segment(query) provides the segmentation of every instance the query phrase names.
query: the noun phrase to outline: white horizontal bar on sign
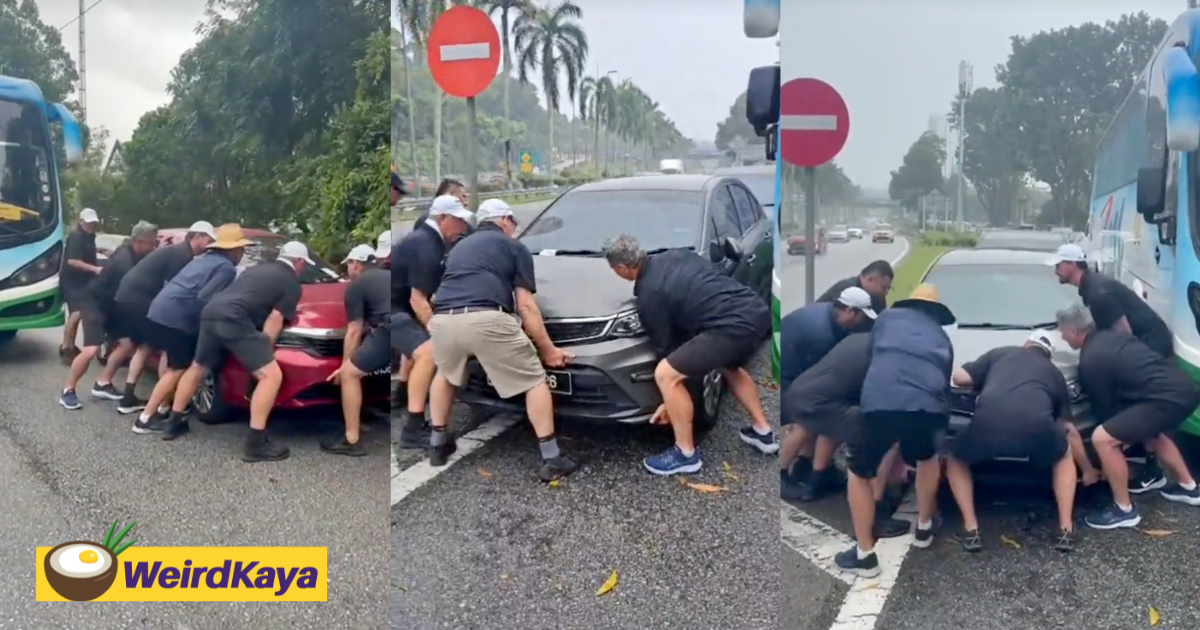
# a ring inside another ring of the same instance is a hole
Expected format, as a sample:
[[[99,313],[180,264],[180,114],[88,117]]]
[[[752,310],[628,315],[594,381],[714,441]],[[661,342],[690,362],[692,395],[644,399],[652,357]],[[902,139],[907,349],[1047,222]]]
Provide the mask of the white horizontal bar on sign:
[[[444,45],[440,46],[441,61],[445,62],[469,60],[486,59],[490,57],[490,45],[486,42],[480,43],[449,45]]]
[[[837,116],[831,115],[782,115],[780,118],[780,125],[782,130],[806,131],[836,131],[838,127],[837,122]]]

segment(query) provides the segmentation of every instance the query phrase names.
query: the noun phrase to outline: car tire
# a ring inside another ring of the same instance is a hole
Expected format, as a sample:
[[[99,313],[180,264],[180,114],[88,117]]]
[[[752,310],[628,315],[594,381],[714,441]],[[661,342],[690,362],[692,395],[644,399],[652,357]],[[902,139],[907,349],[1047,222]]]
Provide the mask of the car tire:
[[[688,380],[688,389],[692,396],[694,429],[697,434],[703,434],[715,428],[720,422],[720,405],[726,391],[727,387],[721,370],[714,370],[701,380]]]
[[[220,380],[219,373],[212,371],[207,371],[200,383],[196,392],[193,396],[192,402],[197,420],[203,424],[214,425],[231,423],[236,420],[234,410],[222,400],[219,394],[220,390]]]

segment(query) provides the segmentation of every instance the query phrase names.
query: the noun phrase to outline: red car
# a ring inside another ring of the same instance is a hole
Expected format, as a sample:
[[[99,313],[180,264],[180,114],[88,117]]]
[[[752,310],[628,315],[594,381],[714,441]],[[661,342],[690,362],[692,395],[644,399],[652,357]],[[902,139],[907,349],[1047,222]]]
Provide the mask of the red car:
[[[787,238],[787,250],[789,255],[796,255],[805,254],[807,250],[805,235],[794,235]],[[823,254],[827,249],[827,239],[824,227],[816,227],[816,246],[813,254]]]
[[[284,379],[276,400],[276,408],[298,409],[324,405],[340,405],[340,387],[325,380],[341,365],[346,321],[343,297],[348,282],[339,275],[337,268],[309,253],[317,265],[308,265],[301,277],[303,291],[295,321],[281,333],[276,345],[276,359],[282,368]],[[231,356],[220,372],[206,377],[193,400],[201,422],[212,424],[236,419],[230,411],[248,408],[249,398],[256,380]],[[244,229],[245,237],[256,244],[247,248],[238,271],[264,260],[274,259],[280,247],[290,239],[285,236],[258,229]],[[364,379],[364,404],[387,404],[389,396],[389,371],[385,369]],[[159,231],[159,246],[169,245],[182,239],[187,229],[164,229]]]

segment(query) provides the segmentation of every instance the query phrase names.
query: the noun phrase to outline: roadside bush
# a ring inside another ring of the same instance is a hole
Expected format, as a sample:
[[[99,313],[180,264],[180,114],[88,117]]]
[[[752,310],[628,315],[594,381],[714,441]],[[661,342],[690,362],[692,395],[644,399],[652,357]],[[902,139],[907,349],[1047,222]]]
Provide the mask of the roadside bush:
[[[962,233],[931,231],[927,231],[921,234],[920,240],[922,244],[937,247],[959,247],[966,248],[975,246],[978,240],[978,235],[971,233]]]

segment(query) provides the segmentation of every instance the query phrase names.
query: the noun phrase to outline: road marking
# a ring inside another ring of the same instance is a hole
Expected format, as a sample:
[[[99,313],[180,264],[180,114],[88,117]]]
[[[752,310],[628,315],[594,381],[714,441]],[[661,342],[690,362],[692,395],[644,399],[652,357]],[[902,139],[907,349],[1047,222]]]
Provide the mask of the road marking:
[[[521,417],[508,414],[494,417],[463,436],[457,438],[457,451],[449,459],[446,465],[441,467],[431,467],[427,458],[403,470],[398,468],[394,449],[391,458],[391,505],[396,505],[418,489],[432,480],[458,462],[521,421]]]
[[[481,43],[462,44],[452,45],[443,45],[439,47],[441,61],[446,62],[483,59],[488,59],[490,56],[490,45],[486,42]]]
[[[893,267],[895,267],[905,258],[909,251],[910,247],[910,243],[908,239],[902,237],[901,239],[904,245],[902,252],[889,264]]]
[[[795,131],[837,131],[838,116],[830,115],[780,115],[780,126],[781,130]]]

